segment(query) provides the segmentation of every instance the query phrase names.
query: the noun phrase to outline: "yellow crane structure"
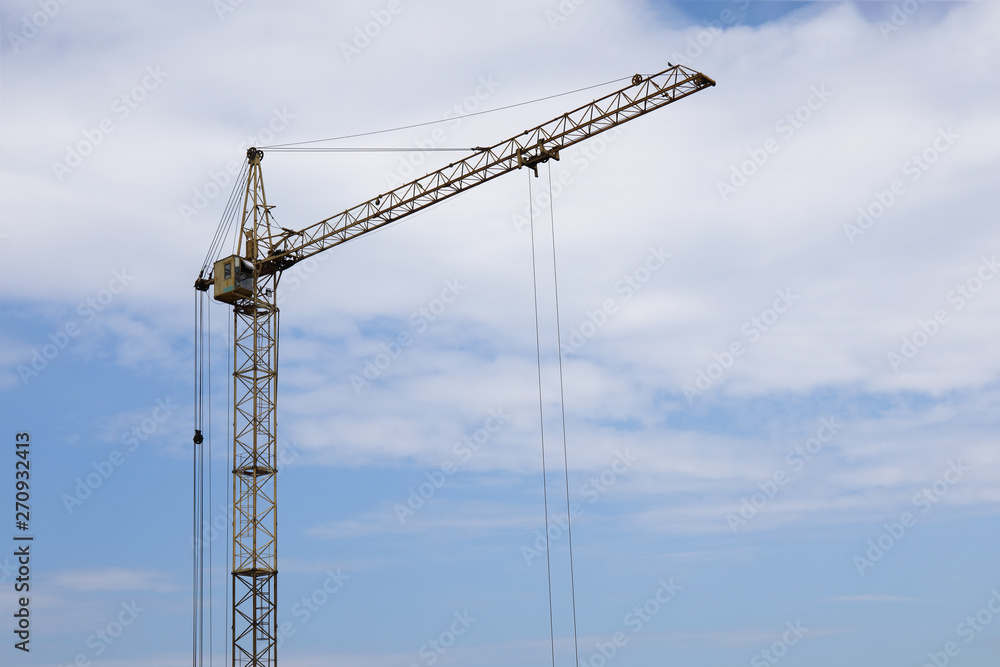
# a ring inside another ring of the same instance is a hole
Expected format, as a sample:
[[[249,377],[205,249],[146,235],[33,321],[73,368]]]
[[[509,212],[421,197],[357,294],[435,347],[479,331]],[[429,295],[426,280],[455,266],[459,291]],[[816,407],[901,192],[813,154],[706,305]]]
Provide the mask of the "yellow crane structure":
[[[231,622],[232,662],[233,667],[274,667],[277,663],[277,389],[279,314],[276,295],[283,271],[303,260],[403,218],[471,188],[524,167],[537,171],[539,164],[559,157],[562,150],[716,84],[710,77],[678,64],[651,76],[633,75],[630,85],[492,146],[475,148],[469,156],[323,220],[295,231],[276,225],[265,194],[261,166],[264,151],[255,147],[247,149],[247,172],[237,253],[213,261],[211,250],[194,285],[202,293],[214,287],[214,299],[233,306],[233,382]],[[196,416],[195,446],[204,440]]]

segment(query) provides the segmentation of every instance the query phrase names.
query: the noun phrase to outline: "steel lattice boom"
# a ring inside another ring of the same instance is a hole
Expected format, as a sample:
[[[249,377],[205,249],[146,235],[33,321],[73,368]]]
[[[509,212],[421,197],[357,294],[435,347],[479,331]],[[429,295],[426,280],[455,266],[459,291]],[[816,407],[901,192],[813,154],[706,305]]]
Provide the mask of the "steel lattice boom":
[[[294,233],[283,232],[273,237],[273,252],[261,264],[262,273],[274,272],[372,230],[376,229],[484,182],[525,166],[537,170],[538,163],[558,158],[561,150],[716,84],[713,80],[701,73],[678,65],[649,77],[634,75],[631,85],[529,130],[518,136],[478,150],[468,157]]]
[[[281,272],[299,261],[398,220],[480,184],[526,166],[537,172],[538,163],[559,158],[561,150],[716,84],[702,73],[678,65],[651,76],[634,75],[631,85],[492,146],[476,149],[470,156],[295,232],[273,225],[261,178],[262,151],[252,147],[247,152],[249,166],[242,216],[239,254],[217,260],[208,276],[204,266],[194,287],[204,292],[214,284],[214,299],[231,304],[234,310],[234,466],[233,470],[232,651],[234,667],[274,667],[277,663],[277,526],[275,477],[277,473],[277,383],[278,313],[276,294]]]

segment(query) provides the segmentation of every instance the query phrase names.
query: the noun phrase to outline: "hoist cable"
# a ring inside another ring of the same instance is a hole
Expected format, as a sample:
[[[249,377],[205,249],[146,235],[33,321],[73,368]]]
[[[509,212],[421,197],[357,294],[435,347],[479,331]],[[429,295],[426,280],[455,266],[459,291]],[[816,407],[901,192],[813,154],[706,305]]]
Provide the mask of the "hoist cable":
[[[245,190],[247,166],[245,160],[235,181],[225,208],[201,267],[201,273],[203,277],[209,266],[216,257],[220,248],[230,232],[235,216],[235,207],[239,199],[238,195]]]
[[[568,461],[565,404],[559,302],[558,277],[556,254],[554,208],[552,192],[551,164],[547,168],[549,192],[552,250],[552,255],[557,348],[558,352],[559,383],[563,446],[564,452],[565,487],[567,514],[567,529],[569,553],[574,634],[575,664],[579,666],[579,654],[577,632],[577,622],[575,592],[575,577],[574,568],[569,486],[568,473]]]
[[[236,219],[240,201],[240,195],[245,192],[248,175],[248,165],[244,161],[223,214],[223,219],[226,220],[225,227],[222,229],[215,247],[215,251],[217,254],[225,239],[229,237],[233,225]]]
[[[199,667],[203,667],[204,659],[204,640],[205,616],[204,594],[205,550],[203,529],[204,525],[205,500],[205,447],[203,442],[199,447],[199,491],[198,509],[199,513],[198,529],[199,567],[198,586],[199,608]],[[205,400],[205,378],[208,373],[206,369],[207,352],[205,342],[205,296],[202,292],[200,327],[202,364],[202,390],[201,401]],[[204,402],[201,408],[203,425],[205,419]],[[202,429],[203,437],[206,431]]]
[[[543,396],[542,391],[542,367],[540,355],[540,335],[539,324],[538,291],[533,213],[533,207],[529,206],[529,213],[531,237],[532,268],[535,325],[536,339],[536,352],[538,383],[539,411],[541,444],[542,462],[543,500],[545,519],[546,554],[551,650],[551,658],[553,667],[555,667],[555,649],[552,589],[551,558],[549,532],[549,517],[547,499],[547,482],[545,456]],[[529,205],[532,200],[531,175],[529,171],[528,178]]]
[[[265,150],[331,141],[337,141],[346,139],[370,136],[398,131],[447,122],[505,110],[577,93],[623,81],[633,77],[623,77],[617,79],[565,92],[491,109],[430,121],[380,130],[365,132],[320,139],[258,147]]]
[[[206,345],[205,328],[204,291],[196,291],[195,322],[195,339],[195,428],[208,442],[208,477],[209,515],[211,510],[213,489],[212,479],[211,406],[211,301],[207,314],[208,336]],[[193,582],[194,594],[193,667],[202,667],[204,658],[204,550],[206,514],[204,499],[205,491],[204,448],[200,443],[195,445],[194,496],[194,510],[193,537],[195,546]],[[248,175],[247,163],[244,162],[237,176],[202,267],[201,276],[205,278],[208,267],[217,256],[229,235],[236,218],[241,199],[240,195],[245,192]],[[214,614],[210,612],[208,621],[209,663],[214,665]],[[212,571],[213,556],[212,539],[209,539],[208,558],[209,567],[208,586],[211,597],[214,589]],[[204,430],[205,416],[205,393],[207,383],[208,429]],[[226,601],[228,606],[230,590],[226,587]],[[230,499],[230,493],[227,486],[227,507]],[[229,389],[227,383],[227,409],[229,402]],[[227,354],[229,349],[229,336],[227,331]],[[229,438],[229,426],[227,421],[227,442]],[[229,557],[229,547],[227,543],[227,562]],[[225,656],[228,661],[228,645]],[[211,525],[210,515],[206,522]],[[206,353],[208,367],[206,372]],[[227,523],[227,539],[229,534]]]
[[[231,396],[231,392],[233,385],[231,381],[234,360],[232,352],[232,337],[235,326],[235,313],[233,319],[233,328],[227,326],[226,349],[227,360],[226,405],[227,412],[226,427],[227,471],[231,471],[233,467],[232,460],[233,448],[228,445],[232,442],[230,427],[232,422],[229,416],[234,414]],[[230,552],[231,542],[231,521],[227,516],[226,525],[226,563],[227,569],[231,568]],[[229,665],[229,649],[233,639],[227,629],[224,665]],[[225,588],[225,609],[228,617],[230,607],[230,587],[228,579]],[[232,508],[231,493],[233,491],[232,484],[226,484],[226,509]]]
[[[208,400],[207,421],[208,425],[207,434],[208,486],[207,490],[209,502],[207,512],[203,510],[203,516],[211,527],[211,510],[213,501],[212,490],[212,388],[211,384],[212,370],[212,350],[211,346],[212,330],[211,320],[212,304],[210,300],[207,312],[207,352],[208,370],[206,375],[207,379],[207,392]],[[214,615],[211,603],[213,596],[212,571],[213,567],[212,546],[214,540],[210,539],[208,547],[208,586],[210,603],[208,621],[210,667],[213,663],[213,639]]]
[[[192,507],[192,536],[193,558],[192,581],[192,666],[197,667],[203,663],[203,612],[204,608],[203,587],[203,544],[200,532],[200,522],[203,515],[204,489],[203,481],[204,463],[201,437],[204,415],[203,399],[204,395],[205,354],[204,347],[204,293],[196,290],[194,307],[195,325],[195,363],[194,410],[195,436],[193,440],[192,462],[193,466]]]
[[[199,430],[199,416],[198,412],[199,404],[198,396],[199,388],[199,373],[198,352],[199,348],[198,331],[198,317],[199,295],[197,289],[194,294],[194,346],[193,419],[195,431]],[[192,558],[192,636],[191,640],[192,652],[192,667],[197,667],[197,613],[196,580],[197,566],[196,551],[193,551]],[[197,445],[194,444],[192,454],[192,536],[197,537]]]
[[[230,232],[239,215],[240,206],[242,197],[240,196],[245,193],[249,172],[248,164],[244,162],[237,180],[235,183],[222,218],[225,220],[225,226],[222,228],[215,246],[216,256],[225,240],[231,236]],[[235,235],[238,236],[239,232]]]
[[[561,331],[554,212],[554,205],[552,201],[552,189],[551,166],[547,165],[547,176],[549,192],[553,280],[559,379],[559,391],[564,461],[564,481],[567,516],[567,529],[569,556],[575,665],[579,665],[578,629],[575,590],[575,571],[573,553],[569,481],[568,448],[565,407],[564,377],[561,342]],[[536,338],[536,355],[538,375],[539,399],[539,410],[542,450],[543,484],[543,501],[545,509],[546,547],[551,645],[553,667],[555,662],[554,617],[553,611],[551,561],[548,527],[547,472],[545,453],[543,396],[542,391],[542,368],[540,350],[540,332],[538,298],[538,287],[533,207],[529,205],[529,214],[531,233],[532,265]],[[529,203],[533,201],[531,182],[533,176],[529,173]]]

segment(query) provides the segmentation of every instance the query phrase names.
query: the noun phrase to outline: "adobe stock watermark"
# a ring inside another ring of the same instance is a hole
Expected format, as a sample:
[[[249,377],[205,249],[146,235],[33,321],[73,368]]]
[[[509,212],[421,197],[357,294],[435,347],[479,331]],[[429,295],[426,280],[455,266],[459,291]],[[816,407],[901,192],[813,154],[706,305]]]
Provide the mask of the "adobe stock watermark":
[[[613,291],[617,296],[604,300],[598,308],[586,311],[585,318],[571,328],[565,339],[561,343],[562,351],[567,354],[577,352],[619,312],[622,305],[627,302],[647,284],[655,274],[663,268],[672,255],[664,251],[662,245],[657,248],[649,245],[646,259],[614,284]]]
[[[800,474],[807,464],[815,458],[844,428],[845,424],[834,417],[820,419],[820,424],[814,435],[801,444],[797,445],[785,455],[784,461],[787,468],[779,468],[768,479],[757,483],[759,490],[748,497],[741,497],[739,508],[734,512],[727,513],[725,519],[731,531],[736,534],[740,528],[746,527],[790,481]]]
[[[797,134],[834,95],[824,84],[812,86],[803,103],[791,112],[787,113],[777,120],[774,127],[781,140],[771,137],[763,141],[761,147],[746,149],[748,158],[731,166],[730,175],[727,181],[717,180],[716,187],[722,201],[726,202],[752,179],[782,147],[782,141],[787,143]]]
[[[308,623],[323,607],[327,605],[351,578],[349,575],[343,573],[341,568],[337,566],[336,571],[328,569],[324,574],[326,575],[322,583],[313,590],[310,594],[303,596],[292,605],[290,611],[301,627]],[[289,621],[283,621],[278,624],[276,635],[277,646],[280,648],[288,638],[293,637],[299,629]]]
[[[210,519],[203,519],[198,535],[189,536],[188,541],[189,546],[193,549],[204,544],[212,543],[221,536],[228,536],[228,530],[232,525],[234,517],[232,504],[223,502],[218,505],[216,514]],[[278,446],[276,454],[277,466],[276,478],[280,478],[287,465],[297,460],[301,455],[301,450],[293,443],[281,442]]]
[[[360,396],[363,390],[380,378],[414,341],[416,337],[427,331],[431,324],[441,318],[448,309],[469,287],[460,283],[458,279],[444,281],[444,287],[438,296],[412,313],[409,319],[410,329],[398,332],[393,342],[381,344],[382,351],[366,361],[362,371],[351,375],[349,379],[356,396]]]
[[[146,609],[137,605],[134,599],[129,602],[124,601],[120,603],[120,611],[108,622],[87,637],[84,644],[90,652],[84,653],[77,653],[72,662],[56,667],[89,667],[93,659],[101,656],[123,636],[127,629],[134,625],[139,617]]]
[[[689,403],[693,403],[696,398],[701,397],[718,382],[735,364],[736,360],[744,354],[750,345],[754,344],[779,321],[782,315],[786,314],[800,297],[792,293],[790,288],[776,290],[776,296],[771,306],[763,309],[759,314],[748,319],[742,324],[740,331],[745,339],[735,339],[720,353],[713,353],[713,360],[704,368],[697,371],[693,383],[683,385],[682,390]]]
[[[209,207],[212,201],[225,192],[227,188],[239,174],[245,160],[246,150],[251,147],[271,144],[280,133],[287,129],[296,116],[288,111],[286,107],[279,109],[275,107],[267,124],[258,129],[256,133],[250,135],[236,147],[235,153],[245,157],[229,160],[224,167],[218,170],[210,170],[204,185],[193,187],[191,199],[178,205],[178,213],[185,224],[190,224],[191,220]]]
[[[725,29],[734,26],[742,17],[736,12],[744,12],[750,7],[750,0],[732,0],[729,4],[734,6],[736,11],[731,7],[724,7],[720,12],[717,19],[709,21],[703,29],[699,30],[696,34],[689,36],[683,52],[674,51],[670,58],[670,62],[681,64],[685,66],[690,66],[725,33]]]
[[[545,13],[545,17],[550,29],[554,31],[558,30],[561,24],[567,22],[587,0],[561,0],[554,9],[546,9]]]
[[[41,32],[60,12],[64,6],[69,4],[72,0],[35,0],[40,10],[29,15],[22,16],[19,24],[19,28],[17,32],[8,31],[6,36],[15,54],[16,54]]]
[[[220,22],[224,21],[228,14],[235,12],[237,8],[243,5],[244,0],[213,0],[212,5]]]
[[[18,574],[18,564],[11,562],[11,556],[7,555],[0,564],[0,583],[4,583],[14,578],[14,576]]]
[[[753,656],[750,661],[751,667],[769,667],[776,664],[788,654],[789,648],[799,643],[810,628],[803,627],[799,619],[793,623],[789,621],[785,625],[786,629],[782,632],[780,638],[775,641],[767,648],[763,649]]]
[[[563,194],[568,186],[574,182],[574,175],[568,170],[558,170],[552,181],[551,193],[546,189],[541,189],[532,195],[531,199],[527,202],[523,214],[517,211],[511,215],[511,220],[518,233],[530,230],[533,218],[539,216],[546,211],[552,202]]]
[[[128,274],[127,269],[123,268],[119,271],[112,271],[112,277],[107,286],[78,304],[76,310],[79,319],[71,319],[47,336],[48,342],[31,349],[31,359],[29,364],[18,364],[17,369],[22,384],[26,386],[48,368],[82,331],[84,327],[92,322],[98,315],[109,307],[118,295],[125,291],[135,277]]]
[[[658,588],[647,600],[636,606],[624,616],[623,623],[626,629],[617,631],[612,634],[607,642],[597,641],[594,645],[594,650],[589,657],[582,660],[580,664],[589,667],[604,667],[615,658],[623,647],[627,646],[631,638],[625,630],[630,630],[632,635],[640,633],[676,596],[682,587],[671,578],[657,581]]]
[[[913,496],[911,502],[914,508],[919,509],[919,514],[908,511],[902,513],[896,522],[883,522],[883,531],[878,537],[868,540],[866,550],[861,554],[856,554],[852,559],[859,575],[863,577],[866,571],[871,568],[902,540],[910,529],[917,525],[919,518],[947,496],[952,487],[962,480],[971,469],[960,460],[954,461],[948,460],[948,468],[939,479]]]
[[[570,520],[584,514],[584,506],[575,501],[570,503],[569,513],[554,513],[550,515],[547,531],[542,529],[536,529],[534,533],[535,537],[533,544],[523,544],[519,550],[529,568],[535,560],[545,555],[549,544],[556,542],[569,530]],[[616,455],[610,466],[597,475],[587,480],[579,489],[579,495],[586,499],[588,505],[593,505],[616,484],[618,480],[634,466],[638,459],[628,448],[623,451],[617,450]]]
[[[530,230],[532,217],[537,217],[549,209],[551,203],[557,199],[575,183],[576,175],[583,173],[597,160],[607,152],[609,147],[619,138],[624,130],[620,125],[613,129],[597,135],[584,144],[578,145],[578,150],[573,151],[569,163],[575,170],[558,170],[552,182],[551,193],[546,189],[539,189],[526,204],[523,213],[517,212],[511,215],[512,223],[519,234]]]
[[[946,308],[939,308],[934,311],[931,318],[918,320],[916,329],[909,335],[902,336],[899,350],[887,353],[887,360],[893,372],[898,373],[901,367],[915,359],[921,350],[929,344],[951,320],[952,316],[961,310],[978,295],[985,285],[995,277],[1000,270],[1000,265],[994,253],[990,258],[983,256],[977,269],[965,280],[957,284],[945,295],[946,303],[951,306],[951,312]]]
[[[451,614],[453,619],[449,626],[437,636],[426,641],[417,651],[418,661],[410,663],[409,667],[419,667],[423,665],[429,667],[433,665],[467,633],[479,619],[471,616],[468,610]]]
[[[155,406],[145,418],[121,434],[120,439],[123,448],[112,450],[103,460],[90,462],[93,470],[84,477],[77,477],[73,493],[62,493],[61,499],[66,510],[70,515],[88,499],[115,473],[142,444],[155,434],[176,412],[179,407],[170,396],[155,401]]]
[[[398,15],[405,9],[403,0],[389,0],[383,8],[373,10],[370,14],[372,18],[361,25],[355,26],[352,43],[341,41],[339,45],[340,50],[346,62],[349,63],[358,56],[380,37]]]
[[[842,228],[849,243],[854,244],[856,238],[863,235],[877,223],[898,201],[908,193],[907,182],[900,178],[895,178],[884,190],[876,188],[870,201],[857,209],[857,217],[854,223],[845,223]],[[938,128],[937,135],[929,145],[903,162],[900,168],[902,175],[912,184],[917,182],[938,162],[942,155],[948,152],[961,136],[955,133],[949,128]]]
[[[962,640],[966,646],[975,641],[983,631],[985,631],[1000,614],[1000,590],[993,588],[987,601],[975,614],[971,614],[957,625],[954,632]],[[941,651],[934,651],[926,653],[928,661],[924,663],[923,667],[945,667],[951,663],[953,658],[958,657],[961,653],[962,647],[957,640],[949,640],[943,646]]]
[[[280,306],[284,304],[285,300],[305,284],[319,268],[320,264],[327,262],[330,258],[330,253],[321,253],[309,257],[284,270],[281,275],[281,287],[276,296],[276,304]]]
[[[878,21],[877,26],[884,40],[888,41],[893,33],[897,32],[907,24],[913,16],[919,12],[919,11],[928,0],[903,0],[902,2],[893,4],[892,11],[887,20],[882,20]]]
[[[81,133],[83,138],[74,144],[65,146],[65,156],[62,162],[52,161],[53,176],[61,183],[65,177],[80,167],[86,158],[93,154],[100,145],[119,127],[116,123],[124,122],[149,97],[150,93],[157,89],[169,75],[158,66],[146,66],[145,72],[139,83],[117,97],[110,104],[111,115],[101,119],[94,128],[84,128]]]
[[[400,157],[395,171],[385,173],[384,177],[388,188],[396,188],[409,182],[415,178],[418,169],[426,163],[428,151],[444,146],[454,131],[462,125],[466,115],[476,113],[481,107],[501,86],[492,74],[478,77],[477,84],[472,93],[450,107],[440,116],[440,120],[449,122],[447,128],[437,127],[429,132],[424,138],[416,141],[417,150],[412,151]]]
[[[469,461],[486,446],[493,436],[502,429],[509,419],[501,407],[488,410],[488,416],[479,427],[453,444],[452,449],[453,458],[446,459],[435,469],[424,473],[426,481],[419,484],[416,488],[411,487],[405,503],[395,503],[392,510],[401,525],[405,525],[407,519],[424,507],[427,502],[446,484],[447,480],[460,470],[462,464]]]

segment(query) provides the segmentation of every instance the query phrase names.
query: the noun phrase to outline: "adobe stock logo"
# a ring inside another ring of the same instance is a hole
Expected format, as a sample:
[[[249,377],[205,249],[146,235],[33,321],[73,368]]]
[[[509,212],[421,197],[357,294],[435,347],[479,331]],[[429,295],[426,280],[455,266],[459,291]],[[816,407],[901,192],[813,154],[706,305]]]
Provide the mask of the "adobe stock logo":
[[[19,32],[8,32],[7,37],[15,54],[19,52],[25,46],[59,14],[63,6],[67,5],[72,0],[37,0],[37,5],[42,10],[34,13],[30,16],[24,15],[21,20],[22,24]]]
[[[365,365],[360,374],[356,373],[352,374],[349,379],[356,396],[360,396],[363,390],[380,378],[414,341],[418,336],[428,330],[430,324],[441,318],[448,309],[469,288],[457,279],[446,280],[438,298],[433,299],[425,306],[421,307],[412,313],[409,319],[411,330],[400,331],[392,342],[381,344],[382,351],[366,361]]]
[[[875,538],[867,540],[867,549],[861,554],[856,554],[853,558],[853,562],[860,576],[864,576],[866,571],[877,563],[905,537],[907,533],[917,525],[921,514],[925,514],[948,495],[952,487],[959,483],[972,468],[960,460],[954,461],[948,460],[948,468],[939,479],[913,496],[911,504],[920,511],[920,515],[907,511],[900,514],[897,522],[883,522],[883,532]]]
[[[945,308],[937,308],[928,320],[918,319],[916,329],[909,335],[902,336],[898,352],[890,351],[887,355],[888,364],[894,372],[898,373],[901,367],[913,361],[922,349],[928,346],[943,329],[952,321],[952,317],[964,308],[1000,271],[1000,264],[994,254],[990,257],[983,256],[975,271],[963,281],[956,284],[954,288],[947,293],[946,298],[947,303],[952,305],[952,313]]]
[[[986,630],[994,620],[1000,616],[1000,591],[994,588],[990,591],[991,596],[983,606],[974,614],[967,615],[965,619],[956,626],[954,634],[963,639],[966,645],[970,644],[976,640],[980,633]],[[951,663],[953,658],[957,657],[963,649],[957,641],[949,640],[942,646],[940,651],[926,653],[928,660],[922,667],[945,667]]]
[[[808,463],[812,461],[844,428],[845,424],[834,417],[820,418],[820,424],[814,435],[789,451],[783,459],[787,468],[776,469],[769,478],[757,482],[758,491],[740,498],[739,508],[726,514],[725,519],[731,531],[736,534],[740,528],[746,527],[778,494],[781,490],[800,474]]]
[[[522,544],[520,552],[529,568],[535,559],[544,556],[550,545],[569,532],[570,520],[581,515],[585,512],[584,506],[574,500],[568,508],[568,513],[552,513],[549,517],[547,527],[544,531],[540,528],[535,530],[533,544]],[[599,474],[591,478],[580,487],[579,494],[586,499],[588,505],[593,505],[619,481],[636,463],[639,458],[628,449],[616,450],[614,459],[608,467]]]
[[[26,386],[54,362],[84,330],[85,325],[89,324],[97,318],[98,314],[109,308],[118,295],[125,291],[135,277],[128,274],[127,269],[122,267],[121,271],[114,270],[107,286],[78,304],[76,310],[81,319],[70,319],[47,336],[49,342],[44,343],[39,347],[32,347],[29,365],[19,364],[17,370],[22,383]]]
[[[717,180],[716,186],[722,202],[726,202],[742,188],[747,185],[754,176],[759,173],[775,154],[782,148],[782,139],[787,145],[799,132],[834,95],[825,84],[812,86],[809,93],[801,104],[793,110],[785,114],[775,122],[774,130],[781,135],[781,140],[770,137],[764,140],[760,147],[746,150],[747,158],[731,165],[729,178],[725,181]]]
[[[713,361],[703,368],[697,370],[695,380],[691,383],[682,385],[682,390],[689,403],[693,403],[695,399],[701,397],[727,374],[733,367],[738,359],[749,349],[749,345],[755,343],[778,322],[782,315],[788,312],[800,297],[792,292],[790,288],[775,290],[776,297],[769,308],[765,308],[757,315],[745,321],[740,328],[741,333],[747,340],[746,344],[740,339],[734,339],[719,353],[713,353]]]
[[[504,414],[502,406],[495,409],[490,409],[487,417],[477,429],[453,443],[452,452],[455,458],[447,458],[436,469],[425,471],[424,475],[426,480],[415,487],[411,486],[405,504],[397,502],[393,506],[393,510],[401,525],[422,508],[447,482],[453,475],[461,469],[462,463],[466,463],[485,447],[496,433],[508,422],[509,416]]]
[[[159,65],[155,66],[146,66],[141,80],[129,89],[118,96],[110,103],[109,110],[112,116],[105,116],[96,123],[96,127],[85,127],[81,130],[82,138],[75,143],[65,145],[65,155],[62,162],[53,161],[51,166],[57,182],[61,182],[84,163],[111,134],[119,128],[116,122],[120,123],[128,119],[139,106],[149,98],[151,93],[160,87],[169,75]]]
[[[887,20],[882,20],[878,22],[877,26],[884,40],[888,41],[891,35],[899,30],[909,22],[910,18],[916,14],[928,0],[904,0],[902,3],[893,5],[893,10]]]
[[[623,617],[623,623],[630,630],[632,635],[637,635],[662,611],[667,609],[671,602],[682,588],[680,584],[674,583],[673,577],[659,579],[656,591],[640,605],[637,605]],[[594,650],[588,658],[583,659],[580,663],[581,667],[606,667],[618,654],[620,649],[628,645],[631,639],[625,630],[618,630],[612,634],[606,642],[598,641],[594,643]]]
[[[372,18],[361,26],[356,26],[354,30],[354,38],[350,44],[344,41],[340,42],[339,47],[346,62],[350,63],[353,58],[359,55],[372,44],[404,9],[402,0],[389,0],[384,8],[373,10],[370,14]]]
[[[722,7],[717,19],[708,21],[699,32],[689,37],[683,52],[674,51],[669,62],[678,63],[690,67],[702,55],[720,38],[725,34],[725,30],[734,26],[742,18],[742,14],[749,8],[751,0],[730,0],[731,7]]]
[[[863,206],[857,208],[857,217],[855,223],[845,223],[842,227],[848,242],[853,245],[858,237],[863,235],[881,219],[909,192],[907,184],[902,178],[895,178],[883,189],[875,189],[870,200]],[[900,167],[902,175],[908,177],[909,183],[915,184],[953,147],[961,136],[950,128],[938,128],[937,134],[933,140],[921,150],[912,154]]]
[[[452,616],[453,620],[446,629],[441,632],[434,638],[427,640],[418,650],[419,662],[411,662],[409,667],[420,667],[420,665],[432,666],[468,632],[479,619],[471,616],[467,609],[462,612],[453,612]]]
[[[586,317],[570,329],[569,333],[561,343],[561,347],[564,353],[568,354],[577,352],[617,314],[621,312],[621,308],[647,284],[655,274],[663,268],[672,255],[664,251],[662,245],[657,248],[649,245],[646,259],[614,284],[614,293],[622,296],[605,299],[598,308],[586,311]]]
[[[751,667],[768,667],[774,665],[788,653],[790,647],[795,646],[805,635],[810,629],[802,626],[801,621],[797,620],[793,623],[789,621],[785,623],[786,628],[779,639],[775,641],[767,648],[760,651],[751,658]]]

